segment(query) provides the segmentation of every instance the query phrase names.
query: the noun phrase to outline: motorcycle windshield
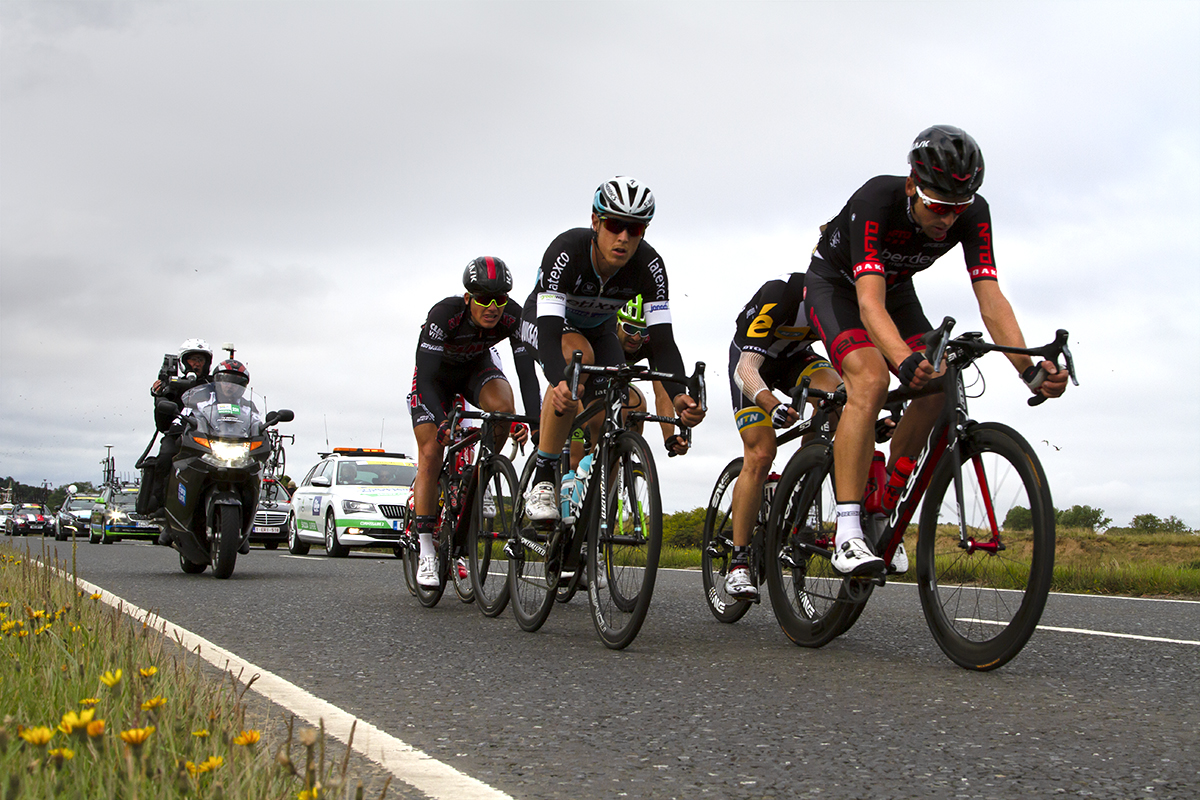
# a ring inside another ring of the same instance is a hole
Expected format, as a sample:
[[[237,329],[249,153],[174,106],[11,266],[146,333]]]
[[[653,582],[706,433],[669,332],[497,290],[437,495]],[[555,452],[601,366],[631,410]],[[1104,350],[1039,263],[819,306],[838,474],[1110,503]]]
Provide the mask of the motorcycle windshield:
[[[197,419],[197,430],[211,437],[223,439],[245,439],[261,436],[264,422],[261,411],[265,406],[264,401],[251,390],[235,383],[218,381],[193,388],[183,395],[184,415]]]

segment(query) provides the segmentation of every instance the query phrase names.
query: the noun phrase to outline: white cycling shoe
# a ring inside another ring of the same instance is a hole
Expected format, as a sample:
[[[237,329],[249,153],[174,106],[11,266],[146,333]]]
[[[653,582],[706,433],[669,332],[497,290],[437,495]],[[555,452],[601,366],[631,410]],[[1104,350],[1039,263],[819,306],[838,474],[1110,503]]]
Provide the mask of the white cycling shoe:
[[[530,487],[525,496],[525,508],[527,517],[533,521],[554,521],[560,518],[557,493],[553,483],[549,481],[543,481]]]
[[[440,584],[438,565],[438,560],[436,555],[430,555],[428,556],[420,556],[418,561],[417,578],[417,584],[424,588],[437,588]]]
[[[851,538],[835,549],[831,561],[835,570],[841,574],[855,576],[882,573],[886,568],[883,559],[873,554],[863,538]]]
[[[909,560],[903,542],[899,542],[888,569],[889,574],[903,574],[907,572],[909,568]]]

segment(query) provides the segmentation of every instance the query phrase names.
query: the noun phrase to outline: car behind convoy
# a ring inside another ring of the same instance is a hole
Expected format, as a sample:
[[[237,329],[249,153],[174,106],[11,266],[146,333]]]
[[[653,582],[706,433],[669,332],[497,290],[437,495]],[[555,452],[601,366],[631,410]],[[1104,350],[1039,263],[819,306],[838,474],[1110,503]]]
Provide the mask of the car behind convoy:
[[[416,462],[403,454],[374,449],[336,448],[330,453],[321,453],[322,460],[307,473],[291,498],[293,521],[288,537],[290,553],[305,555],[312,544],[322,544],[329,556],[345,557],[351,548],[390,547],[398,558],[402,551],[400,542],[407,518],[407,505],[416,471]]]
[[[55,540],[64,541],[89,534],[91,511],[101,498],[95,495],[72,495],[67,497],[55,517],[54,526]]]
[[[151,518],[136,513],[135,508],[138,492],[138,486],[106,487],[102,492],[99,502],[93,506],[90,518],[89,542],[109,544],[125,538],[146,538],[157,540],[161,529],[159,524]]]
[[[52,530],[53,523],[50,515],[42,504],[34,503],[18,503],[12,508],[5,523],[6,533],[11,536],[22,535],[44,534]]]

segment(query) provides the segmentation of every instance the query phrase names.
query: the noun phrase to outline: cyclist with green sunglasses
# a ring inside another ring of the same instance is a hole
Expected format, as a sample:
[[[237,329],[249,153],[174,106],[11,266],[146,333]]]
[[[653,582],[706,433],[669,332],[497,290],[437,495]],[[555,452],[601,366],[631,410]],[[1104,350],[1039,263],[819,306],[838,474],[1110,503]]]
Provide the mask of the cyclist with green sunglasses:
[[[642,295],[638,295],[617,312],[617,335],[625,355],[626,363],[632,365],[650,358],[649,336],[644,311]],[[666,423],[659,423],[663,431],[664,443],[668,451],[680,455],[687,453],[688,445],[684,437],[677,433],[674,426]],[[653,381],[652,385],[655,397],[656,413],[661,416],[673,416],[675,412],[670,396],[661,381]],[[646,397],[636,385],[629,384],[630,395],[625,404],[629,411],[645,411],[647,407]],[[644,424],[640,421],[635,424],[635,429],[640,435],[643,431]]]

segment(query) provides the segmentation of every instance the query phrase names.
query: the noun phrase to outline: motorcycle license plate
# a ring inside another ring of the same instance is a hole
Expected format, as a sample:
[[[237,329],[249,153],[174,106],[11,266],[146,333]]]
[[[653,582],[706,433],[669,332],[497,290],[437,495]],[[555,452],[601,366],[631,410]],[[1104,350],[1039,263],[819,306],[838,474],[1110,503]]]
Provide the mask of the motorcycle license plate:
[[[279,533],[281,529],[277,526],[254,526],[253,530],[256,533]]]

